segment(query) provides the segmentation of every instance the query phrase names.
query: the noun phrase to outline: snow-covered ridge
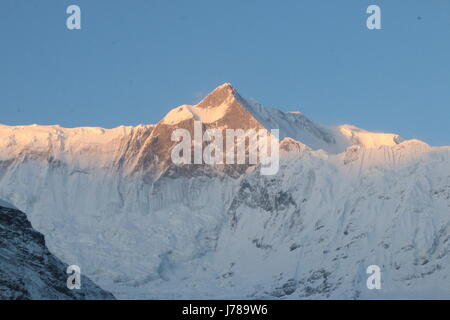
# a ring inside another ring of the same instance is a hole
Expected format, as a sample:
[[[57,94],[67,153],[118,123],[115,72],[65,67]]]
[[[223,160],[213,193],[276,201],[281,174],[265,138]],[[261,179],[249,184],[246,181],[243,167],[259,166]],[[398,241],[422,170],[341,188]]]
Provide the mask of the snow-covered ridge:
[[[66,166],[72,174],[86,174],[99,169],[127,176],[143,173],[149,178],[157,179],[174,166],[170,158],[171,151],[177,143],[170,139],[174,129],[183,128],[192,132],[194,120],[201,121],[206,128],[221,129],[279,129],[280,141],[286,138],[292,139],[307,147],[309,151],[323,152],[330,155],[345,154],[350,147],[355,146],[370,149],[385,147],[394,148],[399,145],[408,146],[399,135],[394,134],[370,132],[351,125],[333,126],[322,125],[310,120],[300,112],[284,112],[274,108],[264,107],[256,101],[244,99],[231,84],[225,83],[214,90],[197,105],[183,105],[173,109],[157,125],[122,126],[111,129],[95,127],[63,128],[57,125],[49,126],[32,125],[26,126],[14,126],[0,125],[0,161],[4,161],[4,165],[32,160],[38,160],[50,163],[54,166]],[[219,168],[234,176],[241,175],[247,168]],[[383,166],[383,160],[376,157],[368,157]],[[282,156],[287,156],[287,152],[282,152]],[[411,151],[408,155],[416,157]],[[370,164],[366,158],[365,164]]]
[[[182,105],[170,111],[161,122],[170,125],[175,125],[188,120],[196,120],[208,124],[213,124],[227,118],[228,114],[236,111],[236,107],[232,108],[230,106],[237,102],[240,108],[244,109],[263,127],[267,129],[280,129],[280,139],[288,137],[303,143],[313,149],[322,149],[331,153],[338,153],[342,152],[351,145],[358,145],[370,148],[375,148],[381,146],[393,146],[405,140],[398,135],[385,133],[370,132],[351,125],[334,126],[328,126],[316,123],[312,121],[298,111],[286,112],[273,108],[263,106],[255,100],[243,99],[231,84],[226,83],[218,87],[201,102],[197,105]]]
[[[128,157],[132,157],[136,151],[129,148],[136,148],[139,143],[151,134],[154,126],[150,125],[128,126],[122,126],[111,129],[95,127],[63,128],[57,125],[49,126],[32,125],[26,126],[14,126],[0,125],[0,161],[25,161],[29,159],[58,162],[71,166],[76,170],[83,170],[99,168],[108,168],[117,166]]]
[[[138,142],[133,153],[145,157],[144,153],[151,152],[160,159],[162,155],[155,151],[141,146],[151,145],[152,139],[157,137],[162,138],[158,128],[163,128],[165,132],[180,125],[194,120],[201,121],[209,127],[218,128],[253,128],[280,129],[280,139],[288,137],[304,144],[314,150],[322,149],[327,152],[337,154],[345,151],[349,146],[356,145],[368,148],[376,148],[382,146],[394,146],[405,140],[395,134],[391,134],[371,132],[349,125],[345,125],[333,127],[315,123],[299,112],[283,112],[277,109],[264,107],[256,101],[243,99],[231,84],[226,83],[218,87],[197,105],[183,105],[173,109],[156,125],[122,126],[111,129],[95,127],[63,128],[57,125],[51,126],[30,125],[26,126],[14,126],[0,125],[0,159],[5,160],[17,157],[25,153],[46,154],[58,159],[72,161],[75,157],[83,158],[82,163],[89,162],[94,166],[107,166],[129,155],[125,155],[124,144],[131,139]],[[146,132],[140,141],[136,141],[139,137],[136,132]],[[171,141],[158,142],[169,146]],[[156,126],[155,134],[150,136]]]
[[[151,130],[152,125],[140,125],[135,127],[129,126],[120,126],[112,129],[108,129],[97,127],[88,127],[64,128],[57,125],[46,126],[42,125],[10,126],[0,124],[0,148],[7,149],[11,151],[20,150],[27,148],[31,150],[47,150],[54,142],[59,142],[60,151],[64,151],[65,143],[74,146],[102,146],[112,144],[116,141],[124,136],[128,136],[134,131],[141,129]]]
[[[352,125],[342,125],[337,127],[342,134],[353,144],[360,145],[369,148],[375,148],[381,146],[394,146],[406,140],[396,134],[386,133],[377,133],[368,131],[357,127]]]

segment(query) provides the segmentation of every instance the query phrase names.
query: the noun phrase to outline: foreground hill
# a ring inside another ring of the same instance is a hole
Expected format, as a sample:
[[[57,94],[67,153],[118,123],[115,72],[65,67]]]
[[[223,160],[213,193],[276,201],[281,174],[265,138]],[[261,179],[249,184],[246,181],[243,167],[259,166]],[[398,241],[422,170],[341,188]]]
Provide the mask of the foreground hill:
[[[49,252],[45,244],[44,236],[34,230],[23,212],[0,200],[0,299],[93,299],[114,299],[113,295],[103,290],[86,277],[82,276],[80,290],[69,290],[66,285],[68,275],[66,273],[67,266]]]

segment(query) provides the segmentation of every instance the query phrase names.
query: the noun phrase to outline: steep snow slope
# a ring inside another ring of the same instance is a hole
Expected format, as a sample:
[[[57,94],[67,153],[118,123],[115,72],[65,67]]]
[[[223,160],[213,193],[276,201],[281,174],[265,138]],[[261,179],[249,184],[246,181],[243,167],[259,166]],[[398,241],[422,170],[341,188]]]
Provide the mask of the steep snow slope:
[[[416,153],[405,161],[405,153],[409,153],[408,145],[400,145],[397,149],[389,148],[360,150],[356,156],[352,154],[353,162],[344,163],[349,154],[343,154],[325,162],[314,153],[304,152],[284,163],[282,169],[276,177],[263,177],[255,173],[245,178],[230,208],[231,224],[219,238],[217,249],[218,255],[223,257],[222,263],[232,265],[231,271],[247,280],[247,284],[239,289],[251,295],[272,295],[293,298],[346,298],[407,297],[411,298],[450,297],[450,286],[446,280],[450,274],[449,265],[450,184],[449,149],[433,151],[428,154]],[[383,290],[376,292],[368,291],[365,285],[367,265],[378,264],[382,271]],[[260,279],[276,279],[262,288]],[[384,163],[371,161],[371,157],[384,159]],[[232,285],[239,286],[241,279],[237,279]]]
[[[13,206],[1,200],[0,203],[0,299],[107,299],[114,299],[113,295],[101,289],[86,277],[82,275],[81,282],[81,290],[69,290],[66,285],[67,277],[66,270],[67,266],[49,252],[45,244],[44,236],[33,230],[24,213],[13,208]]]
[[[300,114],[284,113],[245,100],[228,84],[223,84],[196,106],[182,106],[173,110],[155,126],[126,127],[107,130],[86,128],[64,129],[57,127],[0,127],[0,196],[26,212],[34,227],[45,235],[50,251],[67,263],[80,265],[91,278],[119,298],[250,298],[254,297],[285,298],[332,298],[449,296],[447,250],[450,180],[450,148],[433,148],[420,141],[404,141],[395,134],[371,133],[351,126],[329,127],[316,124]],[[264,177],[256,170],[221,171],[201,166],[175,166],[170,163],[171,133],[176,127],[192,130],[193,120],[202,120],[206,128],[280,128],[281,168],[277,175]],[[365,289],[365,267],[376,263],[382,268],[383,290],[374,293]]]
[[[424,152],[420,145],[412,146],[417,148],[407,160],[405,156],[410,153],[408,143],[394,148],[363,150],[352,156],[353,161],[345,163],[348,153],[330,157],[322,153],[312,152],[300,144],[295,144],[296,150],[284,155],[280,172],[274,177],[262,176],[256,171],[239,181],[238,190],[233,193],[225,214],[211,207],[208,215],[223,218],[210,225],[208,233],[199,232],[189,240],[205,250],[187,257],[185,248],[179,243],[178,231],[171,235],[173,240],[163,252],[157,270],[161,276],[137,287],[133,292],[137,297],[166,298],[309,298],[450,298],[450,286],[446,280],[449,276],[450,174],[450,152],[449,148]],[[382,291],[369,291],[366,287],[366,268],[373,264],[380,265],[382,272]],[[179,225],[189,221],[189,217],[171,213],[171,224]],[[384,160],[385,166],[369,161],[372,157]],[[202,189],[201,198],[215,194]],[[204,211],[211,201],[197,207]],[[166,184],[175,185],[175,180]]]

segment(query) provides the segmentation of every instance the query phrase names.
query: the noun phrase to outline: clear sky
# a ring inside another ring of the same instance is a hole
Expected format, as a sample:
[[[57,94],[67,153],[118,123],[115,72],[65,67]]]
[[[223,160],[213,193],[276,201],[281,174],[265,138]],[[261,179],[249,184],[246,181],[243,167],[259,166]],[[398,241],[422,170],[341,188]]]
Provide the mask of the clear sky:
[[[63,126],[98,126],[109,127],[157,122],[172,108],[182,104],[193,104],[219,84],[230,81],[244,97],[257,99],[264,105],[276,107],[286,111],[299,110],[312,119],[327,124],[351,123],[366,129],[398,133],[407,138],[418,138],[435,145],[450,145],[450,1],[446,0],[291,0],[272,1],[254,0],[69,0],[0,0],[0,123],[12,125],[27,124],[59,124]],[[80,5],[82,13],[82,29],[70,31],[66,28],[66,7],[72,4]],[[382,11],[382,30],[368,30],[366,26],[366,10],[369,4],[378,4]]]

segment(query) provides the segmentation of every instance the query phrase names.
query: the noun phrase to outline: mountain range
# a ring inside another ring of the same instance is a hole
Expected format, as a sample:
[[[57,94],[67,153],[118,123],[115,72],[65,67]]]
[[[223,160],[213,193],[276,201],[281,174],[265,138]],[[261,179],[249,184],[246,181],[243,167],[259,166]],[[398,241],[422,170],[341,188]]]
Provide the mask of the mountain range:
[[[114,129],[94,128],[63,128],[59,126],[0,126],[0,197],[26,213],[34,229],[43,234],[49,251],[67,264],[79,265],[88,277],[119,299],[204,299],[208,298],[271,299],[306,299],[423,298],[450,298],[449,270],[450,232],[450,147],[433,147],[419,140],[407,140],[396,134],[371,132],[351,125],[327,126],[314,122],[299,112],[284,112],[242,97],[230,83],[218,87],[197,105],[182,105],[172,110],[156,125],[122,126]],[[280,168],[276,175],[266,176],[261,174],[259,165],[174,165],[169,157],[176,143],[171,138],[173,130],[183,128],[192,132],[194,121],[201,121],[205,129],[280,129]],[[382,289],[368,290],[366,268],[377,264],[381,268]]]

